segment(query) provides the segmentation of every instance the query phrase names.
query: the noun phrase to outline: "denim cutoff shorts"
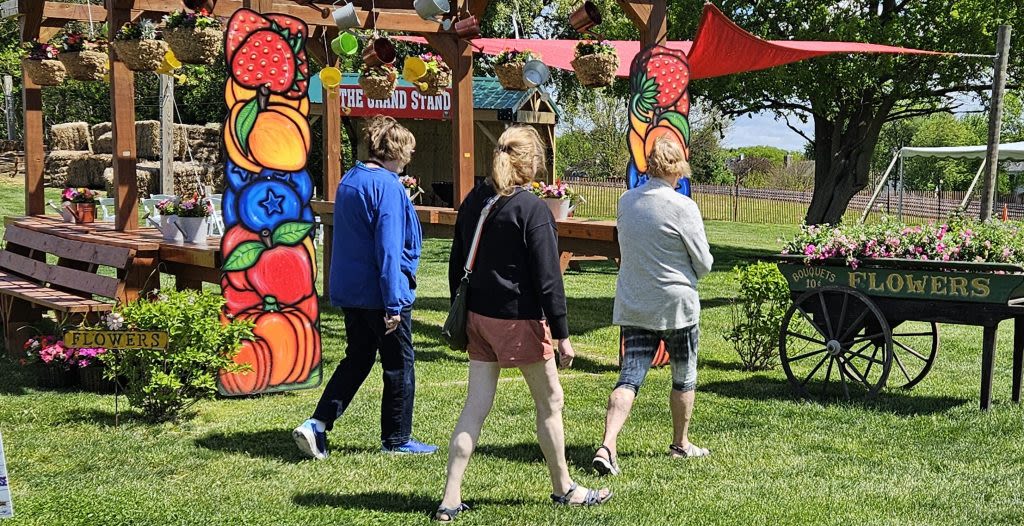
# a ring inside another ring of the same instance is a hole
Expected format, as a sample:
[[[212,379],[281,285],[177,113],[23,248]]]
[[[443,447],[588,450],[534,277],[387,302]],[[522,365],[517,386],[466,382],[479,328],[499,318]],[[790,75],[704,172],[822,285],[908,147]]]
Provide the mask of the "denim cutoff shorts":
[[[636,327],[626,326],[622,327],[625,349],[618,382],[614,388],[625,387],[637,393],[651,366],[660,343],[664,341],[670,360],[673,390],[681,392],[692,391],[696,388],[699,329],[696,324],[685,328],[656,331]]]

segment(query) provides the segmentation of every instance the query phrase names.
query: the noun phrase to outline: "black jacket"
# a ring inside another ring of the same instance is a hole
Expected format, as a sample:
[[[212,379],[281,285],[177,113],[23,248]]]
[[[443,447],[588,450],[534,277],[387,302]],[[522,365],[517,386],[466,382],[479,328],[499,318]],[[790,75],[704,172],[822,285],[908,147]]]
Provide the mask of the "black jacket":
[[[560,256],[555,221],[548,207],[538,198],[525,190],[517,189],[513,195],[498,199],[485,223],[470,283],[467,301],[469,310],[480,315],[501,319],[547,319],[554,339],[568,338],[567,310],[560,265]],[[464,267],[475,229],[486,201],[496,193],[489,181],[484,181],[471,191],[459,209],[449,264],[449,284],[452,298],[464,273]]]

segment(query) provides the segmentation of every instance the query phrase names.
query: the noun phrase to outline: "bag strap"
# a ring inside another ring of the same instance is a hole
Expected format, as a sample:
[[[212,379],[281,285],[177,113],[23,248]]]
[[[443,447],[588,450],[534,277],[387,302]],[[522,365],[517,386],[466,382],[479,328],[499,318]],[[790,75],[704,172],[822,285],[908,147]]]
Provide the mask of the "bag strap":
[[[481,212],[481,214],[475,229],[474,235],[464,268],[464,275],[463,280],[467,280],[472,271],[475,261],[485,221],[487,220],[491,210],[500,197],[499,195],[495,195],[487,200]]]

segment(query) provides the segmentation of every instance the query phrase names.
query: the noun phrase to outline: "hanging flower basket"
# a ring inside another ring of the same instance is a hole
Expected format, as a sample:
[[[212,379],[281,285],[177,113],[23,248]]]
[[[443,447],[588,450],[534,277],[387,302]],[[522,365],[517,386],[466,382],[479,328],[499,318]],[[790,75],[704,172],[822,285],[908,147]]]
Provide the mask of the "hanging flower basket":
[[[397,70],[392,66],[386,65],[384,66],[364,69],[358,81],[366,97],[375,100],[387,100],[391,98],[395,91],[398,80]]]
[[[66,77],[66,69],[64,65],[60,60],[52,59],[38,60],[26,57],[22,59],[22,65],[27,75],[37,84],[41,86],[53,86],[62,84]]]
[[[576,52],[576,57],[571,63],[577,77],[581,84],[588,88],[608,87],[614,82],[620,62],[614,47],[605,42],[582,42],[577,45]]]
[[[452,79],[452,75],[450,69],[440,56],[428,53],[418,57],[426,63],[426,72],[421,78],[416,81],[419,85],[420,90],[424,95],[431,96],[439,95],[451,87]]]
[[[156,30],[152,21],[144,19],[136,23],[127,23],[119,29],[112,44],[118,58],[132,71],[155,71],[160,67],[169,48],[166,41],[157,40]]]
[[[163,38],[180,61],[187,64],[203,64],[210,65],[215,63],[223,48],[224,36],[223,28],[219,20],[206,14],[206,10],[197,13],[178,11],[165,17],[165,29],[163,33]]]
[[[528,50],[523,51],[505,50],[496,57],[495,67],[495,71],[500,83],[505,90],[522,91],[528,90],[530,86],[526,84],[524,77],[524,71],[525,65],[528,61],[539,59],[539,56]]]
[[[59,58],[65,67],[69,76],[73,79],[83,81],[103,81],[109,70],[109,56],[107,53],[91,50],[63,52]]]

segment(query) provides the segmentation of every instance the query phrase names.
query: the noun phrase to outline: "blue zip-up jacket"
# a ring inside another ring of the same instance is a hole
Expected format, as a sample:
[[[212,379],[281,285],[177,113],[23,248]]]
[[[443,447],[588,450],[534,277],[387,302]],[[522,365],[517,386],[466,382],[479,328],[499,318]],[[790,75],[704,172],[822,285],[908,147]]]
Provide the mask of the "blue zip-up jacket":
[[[421,253],[422,239],[421,227],[414,208],[396,174],[384,168],[376,168],[358,163],[343,176],[336,192],[334,214],[333,256],[331,262],[329,290],[332,304],[344,308],[383,309],[389,315],[399,314],[402,309],[413,304],[415,297],[415,278]]]

